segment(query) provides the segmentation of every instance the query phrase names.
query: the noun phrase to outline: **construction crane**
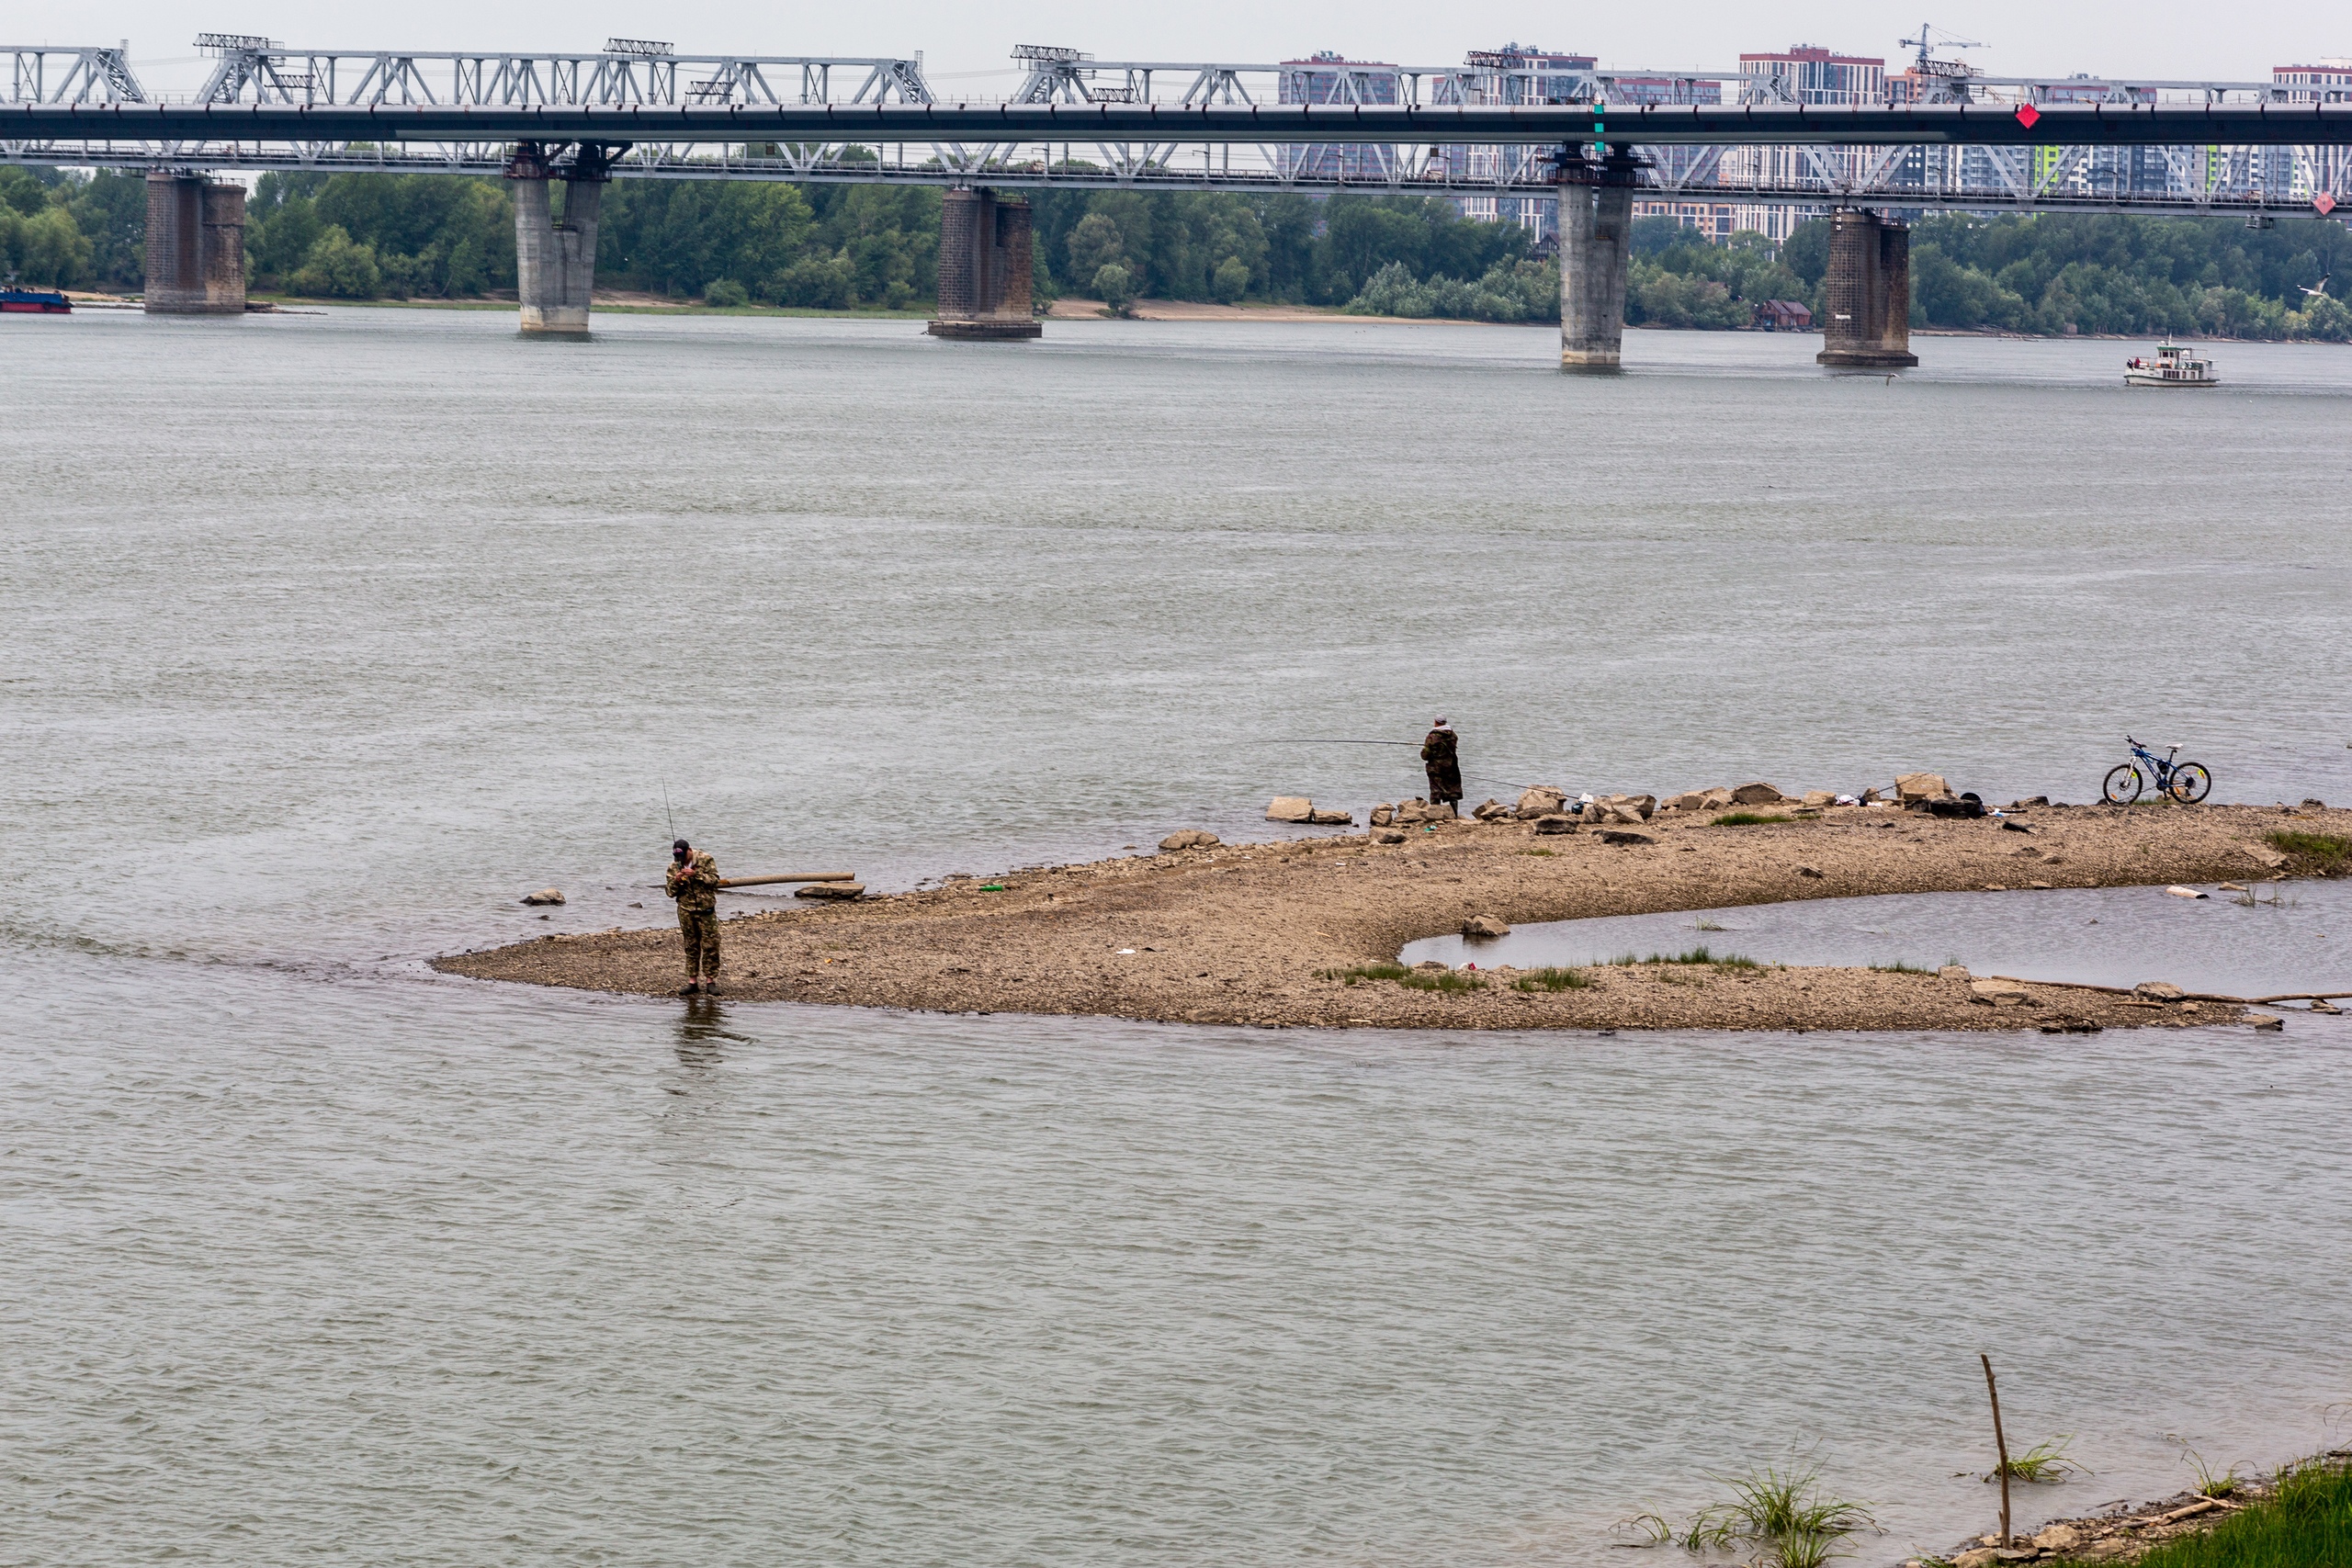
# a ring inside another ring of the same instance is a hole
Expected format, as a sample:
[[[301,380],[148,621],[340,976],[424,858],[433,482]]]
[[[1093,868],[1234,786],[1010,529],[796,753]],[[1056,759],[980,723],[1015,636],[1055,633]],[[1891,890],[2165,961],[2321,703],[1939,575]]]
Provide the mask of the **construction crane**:
[[[1903,47],[1917,47],[1917,68],[1921,75],[1959,73],[1950,68],[1962,62],[1935,61],[1931,57],[1931,48],[1939,40],[1946,49],[1960,50],[1986,47],[1982,41],[1964,39],[1923,21],[1917,39],[1907,38],[1898,40]]]

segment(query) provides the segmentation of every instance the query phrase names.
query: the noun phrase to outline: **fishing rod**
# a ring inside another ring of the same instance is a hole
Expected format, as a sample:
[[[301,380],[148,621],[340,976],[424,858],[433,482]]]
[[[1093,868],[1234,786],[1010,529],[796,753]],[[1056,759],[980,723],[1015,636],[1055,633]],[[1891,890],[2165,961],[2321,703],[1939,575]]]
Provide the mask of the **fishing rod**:
[[[666,790],[666,780],[662,780],[662,786],[665,813],[673,842],[676,841],[677,837],[674,826],[674,817]]]
[[[1405,747],[1419,749],[1420,742],[1376,739],[1308,738],[1272,738],[1260,743],[1272,745],[1344,744],[1348,745]],[[1487,776],[1464,773],[1464,779],[1513,789],[1523,790],[1538,786]]]

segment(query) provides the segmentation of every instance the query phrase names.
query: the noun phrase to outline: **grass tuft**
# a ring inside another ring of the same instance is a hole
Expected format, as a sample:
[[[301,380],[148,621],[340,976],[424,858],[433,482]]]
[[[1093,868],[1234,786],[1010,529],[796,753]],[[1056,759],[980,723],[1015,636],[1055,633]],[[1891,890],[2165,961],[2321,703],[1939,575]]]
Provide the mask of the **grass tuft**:
[[[1400,980],[1410,972],[1399,964],[1382,964],[1316,970],[1317,978],[1340,982],[1351,987],[1374,980]]]
[[[1670,1541],[1693,1553],[1743,1546],[1759,1549],[1755,1562],[1766,1568],[1817,1568],[1840,1551],[1846,1539],[1863,1529],[1876,1529],[1875,1519],[1864,1505],[1821,1495],[1818,1467],[1781,1472],[1767,1467],[1737,1479],[1721,1478],[1732,1493],[1728,1499],[1701,1507],[1679,1530],[1655,1513],[1640,1516],[1631,1524],[1656,1541]]]
[[[2241,1466],[2233,1464],[2217,1475],[2199,1452],[2184,1444],[2184,1455],[2198,1472],[2199,1480],[2194,1491],[2200,1496],[2214,1498],[2230,1498],[2243,1489],[2244,1478]]]
[[[2352,868],[2352,840],[2341,836],[2298,830],[2278,830],[2267,834],[2267,840],[2276,849],[2311,863],[2324,875],[2338,875]]]
[[[1702,931],[1724,931],[1730,929],[1719,923],[1702,916],[1694,921],[1694,929]]]
[[[1897,974],[1934,975],[1936,971],[1928,967],[1909,964],[1906,961],[1898,960],[1887,964],[1873,964],[1870,966],[1875,972]]]
[[[1707,945],[1702,944],[1675,954],[1652,953],[1645,957],[1629,953],[1610,960],[1611,965],[1626,966],[1644,964],[1709,965],[1721,969],[1758,970],[1763,966],[1756,961],[1739,954],[1714,955]]]
[[[1738,811],[1734,811],[1713,818],[1712,826],[1730,827],[1787,822],[1793,818],[1784,815]]]
[[[1485,982],[1449,971],[1422,973],[1394,964],[1382,964],[1316,970],[1317,978],[1337,981],[1351,987],[1370,981],[1392,981],[1411,989],[1448,993],[1458,993],[1485,989]]]
[[[1529,992],[1541,991],[1553,992],[1590,987],[1595,982],[1580,969],[1574,967],[1548,966],[1521,973],[1511,983],[1514,989]]]
[[[2159,1546],[2140,1559],[2137,1568],[2301,1568],[2352,1562],[2352,1470],[2335,1459],[2312,1459],[2281,1469],[2273,1495],[2252,1505],[2203,1534],[2183,1537]]]
[[[2032,1483],[2052,1483],[2062,1482],[2068,1473],[2092,1474],[2086,1467],[2066,1456],[2065,1450],[2073,1436],[2062,1434],[2008,1460],[2005,1468],[2010,1478]],[[2005,1467],[1996,1464],[1994,1470],[1985,1473],[1982,1479],[1988,1483],[1999,1480]]]

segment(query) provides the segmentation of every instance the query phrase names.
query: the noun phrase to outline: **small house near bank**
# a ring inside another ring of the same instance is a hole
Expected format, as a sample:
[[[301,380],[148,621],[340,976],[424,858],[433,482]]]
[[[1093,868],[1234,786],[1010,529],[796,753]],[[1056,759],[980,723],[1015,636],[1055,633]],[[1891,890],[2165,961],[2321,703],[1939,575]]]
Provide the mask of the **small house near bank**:
[[[1809,308],[1801,302],[1781,299],[1770,299],[1755,306],[1751,325],[1755,330],[1772,331],[1809,332],[1813,330],[1813,318]]]

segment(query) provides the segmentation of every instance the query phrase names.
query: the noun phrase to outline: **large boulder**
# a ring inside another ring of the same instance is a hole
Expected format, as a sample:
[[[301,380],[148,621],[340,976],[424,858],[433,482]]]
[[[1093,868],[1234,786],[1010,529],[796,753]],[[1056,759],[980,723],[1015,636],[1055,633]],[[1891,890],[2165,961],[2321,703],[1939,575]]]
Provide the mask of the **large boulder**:
[[[2186,994],[2183,988],[2174,984],[2158,981],[2140,982],[2134,988],[2132,994],[2135,998],[2144,1001],[2175,1002],[2182,1000]]]
[[[1555,813],[1539,818],[1534,822],[1533,832],[1539,836],[1551,836],[1575,833],[1577,829],[1577,818],[1567,815]]]
[[[1351,825],[1353,821],[1352,814],[1345,811],[1324,808],[1314,808],[1306,819],[1309,824],[1329,826]]]
[[[854,900],[864,897],[865,889],[863,884],[833,882],[805,886],[796,889],[795,897],[818,900]]]
[[[560,906],[566,903],[566,897],[559,888],[548,887],[526,896],[520,900],[524,905],[534,906],[549,905]]]
[[[1273,797],[1264,816],[1266,820],[1288,823],[1306,823],[1311,820],[1313,810],[1311,800],[1306,797]]]
[[[1740,785],[1730,792],[1730,804],[1746,806],[1773,804],[1781,801],[1784,797],[1781,792],[1769,783],[1756,782]]]
[[[1801,804],[1806,807],[1826,807],[1835,803],[1837,797],[1832,792],[1816,790],[1806,792],[1802,798]]]
[[[1649,795],[1614,794],[1599,798],[1599,819],[1603,821],[1641,822],[1648,820],[1657,807],[1657,797]]]
[[[1510,810],[1494,798],[1489,798],[1475,808],[1472,814],[1475,818],[1482,822],[1500,819],[1510,816]]]
[[[1220,840],[1216,835],[1201,829],[1185,829],[1173,833],[1160,840],[1159,846],[1161,851],[1172,852],[1217,846]]]
[[[1516,805],[1515,815],[1521,819],[1533,819],[1560,811],[1566,800],[1564,791],[1549,786],[1532,786],[1522,793]]]
[[[1641,832],[1603,828],[1597,830],[1597,837],[1605,844],[1624,846],[1655,844],[1657,840],[1651,836]]]
[[[1996,979],[1973,980],[1970,986],[1972,1002],[1993,1006],[2018,1006],[2030,1004],[2029,994],[2023,986],[2013,981]]]
[[[1394,820],[1396,808],[1393,805],[1382,804],[1373,807],[1369,815],[1368,822],[1371,827],[1379,828],[1389,826]]]
[[[1509,935],[1511,929],[1498,917],[1481,915],[1466,919],[1462,928],[1464,937],[1482,940],[1491,940]]]
[[[1941,797],[1951,794],[1950,786],[1943,776],[1930,773],[1916,772],[1898,775],[1895,784],[1898,800],[1906,806],[1917,801]]]

